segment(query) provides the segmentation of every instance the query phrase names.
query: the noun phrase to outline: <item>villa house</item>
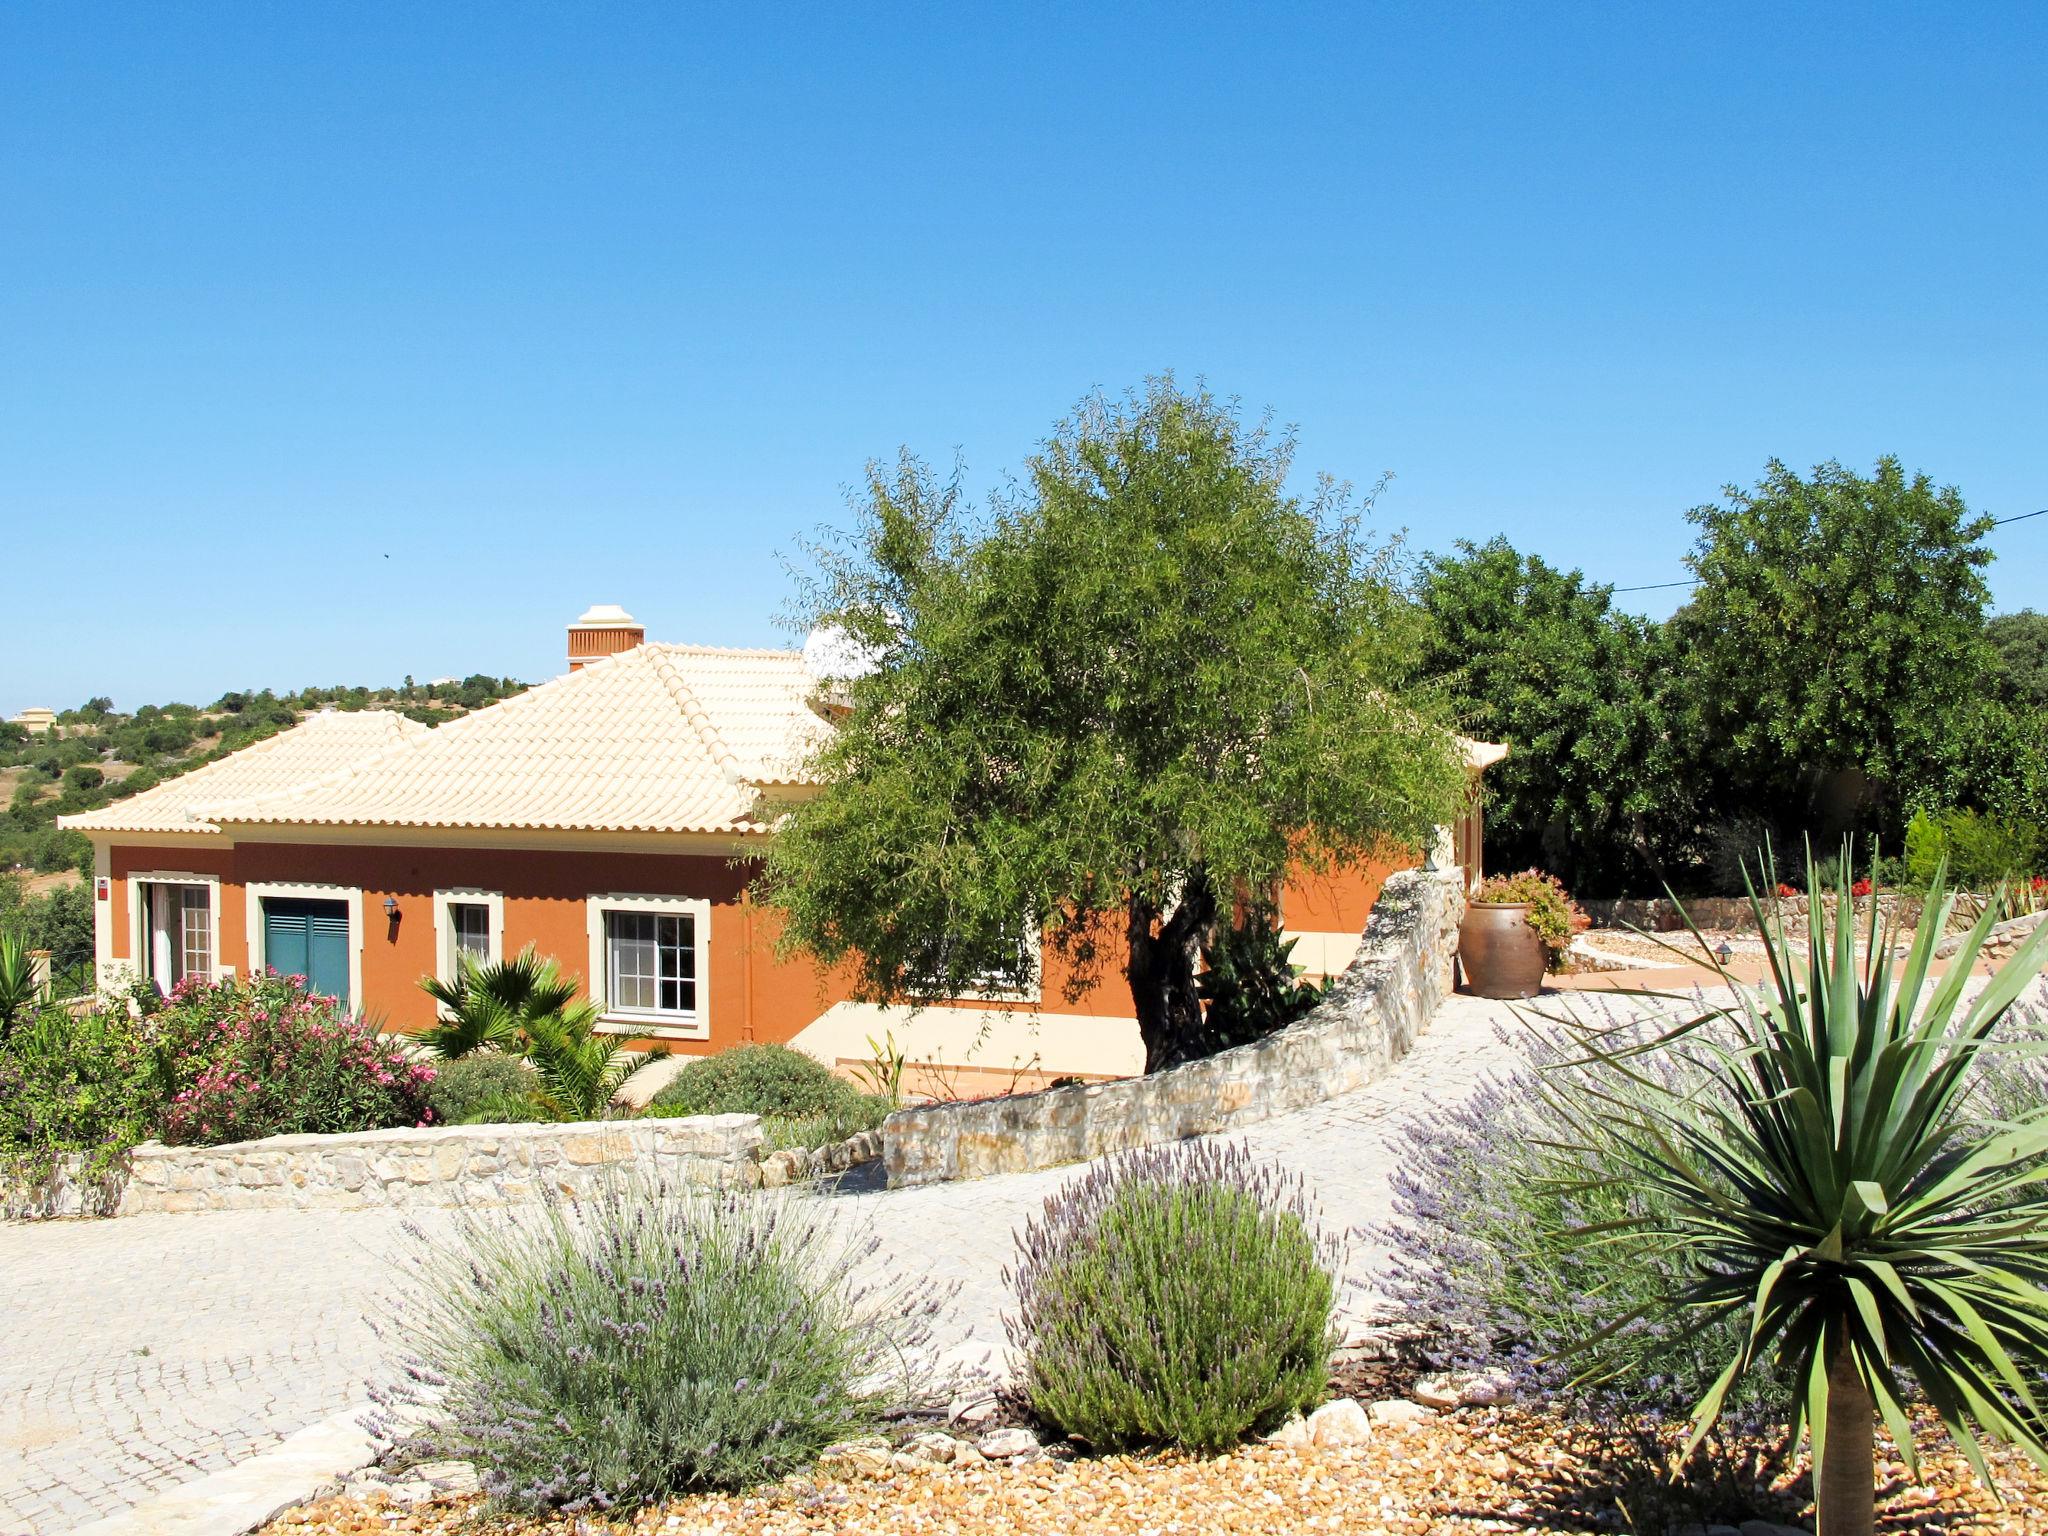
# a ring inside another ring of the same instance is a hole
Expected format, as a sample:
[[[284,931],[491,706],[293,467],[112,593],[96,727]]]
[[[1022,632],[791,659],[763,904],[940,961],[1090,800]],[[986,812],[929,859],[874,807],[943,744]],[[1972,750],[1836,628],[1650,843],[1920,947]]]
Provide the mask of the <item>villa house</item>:
[[[652,643],[622,609],[594,609],[570,628],[567,674],[432,730],[388,711],[321,712],[288,731],[123,801],[61,821],[89,836],[95,850],[97,963],[103,986],[139,976],[166,990],[184,976],[295,972],[391,1026],[417,1031],[434,1017],[421,976],[454,976],[464,955],[500,959],[530,944],[584,979],[603,1010],[603,1029],[689,1054],[751,1041],[788,1042],[835,1066],[865,1061],[884,1034],[960,1090],[1058,1075],[1113,1076],[1141,1070],[1143,1056],[1123,979],[1114,969],[1076,1000],[1067,998],[1056,955],[1045,954],[1036,995],[969,998],[912,1012],[851,1002],[843,979],[774,954],[775,920],[749,896],[750,859],[771,835],[778,802],[804,792],[800,765],[831,725],[802,653]],[[1281,919],[1311,973],[1334,973],[1348,963],[1388,865],[1288,885]],[[1477,850],[1476,823],[1459,828],[1459,841]]]

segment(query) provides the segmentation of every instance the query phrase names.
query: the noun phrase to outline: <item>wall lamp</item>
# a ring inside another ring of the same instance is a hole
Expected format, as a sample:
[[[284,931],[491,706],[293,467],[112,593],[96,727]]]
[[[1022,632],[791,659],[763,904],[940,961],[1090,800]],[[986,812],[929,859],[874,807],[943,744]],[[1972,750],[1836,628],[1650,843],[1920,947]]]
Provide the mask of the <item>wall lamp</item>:
[[[399,906],[394,896],[387,896],[383,902],[383,910],[388,919],[396,920],[399,914]]]

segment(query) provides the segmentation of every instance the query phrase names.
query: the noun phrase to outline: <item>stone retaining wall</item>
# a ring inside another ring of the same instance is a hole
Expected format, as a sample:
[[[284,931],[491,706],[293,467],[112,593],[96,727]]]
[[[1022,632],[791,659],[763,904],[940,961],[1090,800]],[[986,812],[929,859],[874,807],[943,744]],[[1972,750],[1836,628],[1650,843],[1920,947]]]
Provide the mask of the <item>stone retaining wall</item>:
[[[762,1132],[755,1115],[729,1115],[572,1123],[403,1128],[353,1134],[281,1136],[208,1147],[173,1147],[146,1142],[131,1152],[126,1185],[92,1192],[55,1180],[39,1197],[10,1200],[10,1216],[45,1216],[267,1209],[335,1210],[507,1205],[553,1191],[573,1199],[588,1194],[612,1174],[628,1169],[672,1181],[711,1185],[760,1185]]]
[[[1458,927],[1465,905],[1461,873],[1412,870],[1389,877],[1371,914],[1357,956],[1323,1004],[1302,1019],[1263,1040],[1150,1076],[1054,1089],[1035,1094],[902,1110],[883,1125],[884,1160],[890,1185],[914,1185],[1050,1166],[1247,1124],[1362,1087],[1404,1055],[1452,987]]]

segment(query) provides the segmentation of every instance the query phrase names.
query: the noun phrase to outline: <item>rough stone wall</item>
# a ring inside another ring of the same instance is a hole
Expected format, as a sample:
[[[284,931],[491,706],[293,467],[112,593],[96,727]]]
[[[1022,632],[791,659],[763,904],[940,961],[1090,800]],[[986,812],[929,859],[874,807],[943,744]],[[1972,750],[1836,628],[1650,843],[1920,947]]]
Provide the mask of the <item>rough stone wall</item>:
[[[593,1192],[609,1175],[628,1170],[704,1185],[758,1185],[762,1132],[757,1115],[729,1115],[583,1123],[395,1129],[356,1134],[283,1136],[210,1147],[172,1147],[146,1142],[132,1153],[129,1176],[115,1215],[212,1210],[409,1208],[502,1205],[533,1199],[549,1188],[572,1199]]]
[[[1151,1076],[1048,1090],[1042,1093],[898,1111],[883,1126],[884,1159],[890,1185],[914,1185],[1050,1166],[1250,1123],[1362,1087],[1404,1055],[1452,986],[1457,932],[1466,902],[1460,873],[1410,870],[1389,877],[1371,913],[1358,954],[1326,1001],[1300,1021],[1262,1040]]]

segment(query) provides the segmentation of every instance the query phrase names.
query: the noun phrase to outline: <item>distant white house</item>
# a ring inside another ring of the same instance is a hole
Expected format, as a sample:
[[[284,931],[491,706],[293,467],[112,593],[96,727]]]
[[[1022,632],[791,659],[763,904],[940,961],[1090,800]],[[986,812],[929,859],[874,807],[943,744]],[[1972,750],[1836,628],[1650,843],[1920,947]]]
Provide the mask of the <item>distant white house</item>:
[[[53,710],[41,707],[30,707],[11,717],[9,723],[20,726],[29,734],[41,734],[54,730],[57,716]]]

